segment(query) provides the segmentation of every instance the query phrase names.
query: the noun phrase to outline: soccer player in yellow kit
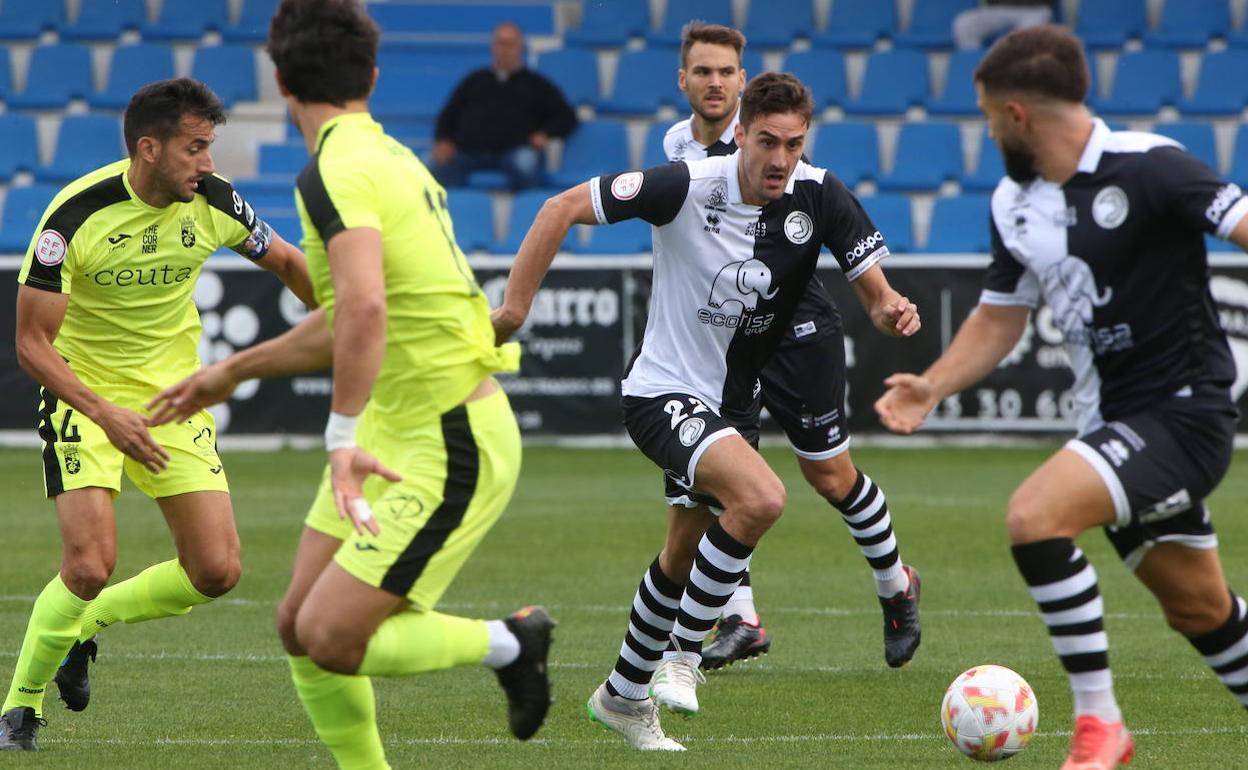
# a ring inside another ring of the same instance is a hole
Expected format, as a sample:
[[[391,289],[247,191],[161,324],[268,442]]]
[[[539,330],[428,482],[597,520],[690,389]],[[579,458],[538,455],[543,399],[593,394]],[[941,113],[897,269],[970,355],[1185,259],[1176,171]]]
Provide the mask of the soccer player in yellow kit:
[[[480,663],[495,669],[508,700],[510,729],[523,740],[538,730],[551,703],[546,663],[554,623],[542,608],[530,607],[502,620],[483,621],[450,616],[433,611],[447,586],[509,502],[520,469],[520,434],[506,396],[491,374],[518,368],[518,346],[496,347],[487,302],[455,240],[443,189],[411,151],[388,136],[368,112],[367,100],[377,76],[378,29],[356,0],[283,0],[272,19],[268,43],[281,90],[313,156],[297,181],[297,203],[304,226],[304,248],[322,311],[312,314],[287,334],[232,356],[160,395],[156,417],[179,416],[224,398],[239,380],[314,370],[333,361],[332,412],[325,432],[329,463],[299,543],[290,587],[278,610],[278,632],[289,655],[294,684],[315,729],[343,769],[387,768],[374,714],[371,676],[403,676]]]
[[[46,494],[55,501],[63,546],[61,567],[36,600],[0,719],[0,750],[36,750],[45,690],[54,675],[67,708],[81,711],[88,703],[87,661],[96,657],[95,633],[112,624],[180,615],[229,591],[240,577],[240,550],[226,478],[215,449],[215,426],[210,413],[198,410],[177,423],[150,428],[144,407],[158,391],[199,368],[197,348],[202,327],[191,294],[205,259],[224,244],[277,275],[298,297],[311,304],[312,288],[302,254],[272,231],[227,181],[215,175],[210,151],[215,127],[226,120],[222,105],[210,89],[193,79],[173,79],[149,84],[135,93],[123,117],[128,156],[69,183],[51,202],[29,247],[19,278],[16,348],[21,366],[42,385],[40,419]],[[118,554],[113,502],[120,490],[123,471],[142,492],[156,500],[172,534],[178,556],[106,589]]]

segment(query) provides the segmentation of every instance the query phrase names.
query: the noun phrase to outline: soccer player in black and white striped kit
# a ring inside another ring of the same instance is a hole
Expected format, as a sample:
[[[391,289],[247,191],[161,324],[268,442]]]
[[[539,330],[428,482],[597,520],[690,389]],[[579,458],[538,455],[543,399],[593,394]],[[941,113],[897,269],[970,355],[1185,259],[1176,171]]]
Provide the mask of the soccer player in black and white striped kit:
[[[1009,501],[1007,521],[1014,559],[1039,607],[1074,694],[1075,730],[1065,770],[1107,770],[1129,762],[1135,749],[1115,697],[1096,573],[1073,538],[1101,526],[1126,565],[1155,596],[1169,625],[1188,639],[1241,704],[1248,708],[1248,605],[1225,582],[1209,510],[1204,501],[1229,468],[1238,413],[1229,392],[1237,371],[1210,294],[1206,232],[1248,248],[1248,198],[1169,139],[1149,133],[1112,131],[1083,106],[1090,77],[1079,40],[1062,27],[1044,26],[1013,32],[994,44],[974,73],[980,104],[1005,159],[1006,174],[991,198],[993,256],[979,304],[943,355],[923,375],[893,374],[875,408],[886,426],[901,433],[913,432],[936,404],[986,376],[1012,349],[1026,329],[1030,308],[1044,300],[1063,334],[1074,373],[1079,434],[1024,481]]]
[[[846,382],[845,339],[839,311],[818,277],[812,279],[774,356],[762,370],[759,396],[743,414],[726,414],[748,439],[758,441],[760,409],[764,404],[788,437],[804,479],[837,510],[873,573],[875,589],[884,614],[885,661],[892,668],[909,663],[920,643],[919,605],[920,583],[917,571],[903,563],[884,492],[874,480],[856,467],[849,453],[850,438],[845,407]],[[691,161],[736,152],[735,134],[740,93],[746,82],[741,60],[746,40],[741,31],[725,26],[692,22],[682,30],[680,86],[690,102],[692,115],[669,128],[663,140],[664,153],[671,161]],[[755,605],[751,576],[747,574],[724,609],[714,639],[703,652],[702,669],[713,669],[769,651],[771,641]],[[705,502],[678,489],[668,489],[667,504],[693,507]],[[654,696],[661,705],[667,705],[666,667],[661,667],[654,680]],[[855,252],[869,253],[885,246],[876,233],[855,244]]]
[[[814,273],[821,247],[827,244],[878,330],[896,336],[912,336],[920,327],[917,308],[889,286],[878,263],[888,253],[885,247],[857,257],[853,245],[878,232],[852,194],[831,174],[800,160],[814,107],[808,89],[792,75],[769,73],[751,80],[742,98],[736,154],[597,177],[548,200],[526,235],[510,275],[502,304],[493,314],[497,338],[504,341],[522,325],[555,252],[573,224],[604,224],[640,217],[653,225],[654,278],[648,320],[642,343],[622,383],[625,426],[636,444],[680,489],[709,496],[723,512],[715,519],[706,508],[677,509],[669,515],[665,547],[646,572],[634,598],[628,629],[613,672],[589,699],[590,716],[643,750],[684,750],[663,734],[648,685],[671,639],[690,678],[697,672],[702,643],[746,571],[756,544],[781,515],[785,500],[784,486],[758,453],[724,417],[723,411],[744,409],[753,401],[758,374],[777,348]]]

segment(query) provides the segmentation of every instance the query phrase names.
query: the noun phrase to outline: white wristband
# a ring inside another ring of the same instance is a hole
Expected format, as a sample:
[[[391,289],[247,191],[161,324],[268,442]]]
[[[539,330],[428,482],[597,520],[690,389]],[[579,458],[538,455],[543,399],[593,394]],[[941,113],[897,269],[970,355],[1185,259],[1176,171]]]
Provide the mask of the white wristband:
[[[325,442],[327,451],[333,451],[337,449],[356,447],[355,434],[359,416],[349,416],[331,412],[324,433]]]

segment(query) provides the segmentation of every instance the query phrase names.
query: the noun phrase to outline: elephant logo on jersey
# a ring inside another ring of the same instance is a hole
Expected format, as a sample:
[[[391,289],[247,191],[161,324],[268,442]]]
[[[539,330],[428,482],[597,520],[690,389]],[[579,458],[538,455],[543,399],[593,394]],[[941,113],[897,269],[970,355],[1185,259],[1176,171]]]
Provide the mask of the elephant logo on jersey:
[[[1111,185],[1100,190],[1093,199],[1092,206],[1093,220],[1101,227],[1105,229],[1114,229],[1121,225],[1127,217],[1129,212],[1129,202],[1126,194],[1119,186]]]
[[[1112,300],[1113,290],[1111,286],[1098,293],[1095,278],[1088,264],[1073,256],[1067,256],[1045,270],[1043,276],[1045,298],[1052,308],[1055,323],[1063,332],[1069,342],[1076,342],[1086,336],[1086,328],[1091,325],[1095,308],[1103,307]]]
[[[722,308],[729,302],[741,302],[744,311],[755,311],[759,297],[768,300],[773,299],[779,288],[771,288],[772,276],[770,268],[758,259],[751,259],[726,265],[719,273],[713,283],[708,303],[711,307]]]
[[[1237,376],[1231,387],[1232,399],[1237,400],[1248,391],[1248,282],[1223,275],[1214,275],[1210,281],[1210,290],[1215,302],[1221,324],[1227,335],[1228,341],[1237,370]]]

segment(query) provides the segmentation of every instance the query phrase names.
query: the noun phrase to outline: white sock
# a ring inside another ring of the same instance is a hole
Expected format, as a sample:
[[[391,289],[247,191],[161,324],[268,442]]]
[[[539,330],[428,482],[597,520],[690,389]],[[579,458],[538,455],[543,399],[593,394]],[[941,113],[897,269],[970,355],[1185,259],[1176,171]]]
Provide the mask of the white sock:
[[[893,566],[885,570],[874,570],[874,577],[877,588],[877,594],[883,598],[890,598],[898,593],[908,590],[910,584],[909,579],[903,568],[900,558]]]
[[[489,633],[489,651],[482,662],[485,666],[495,669],[501,669],[518,659],[520,652],[520,642],[502,620],[491,620],[486,622],[486,626]]]
[[[739,615],[747,624],[758,625],[759,617],[755,607],[752,586],[739,585],[734,591],[722,611],[722,617],[727,617],[733,615]]]
[[[1122,715],[1112,688],[1111,689],[1074,691],[1075,706],[1074,710],[1076,717],[1084,715],[1092,715],[1103,721],[1111,723],[1122,721]]]

